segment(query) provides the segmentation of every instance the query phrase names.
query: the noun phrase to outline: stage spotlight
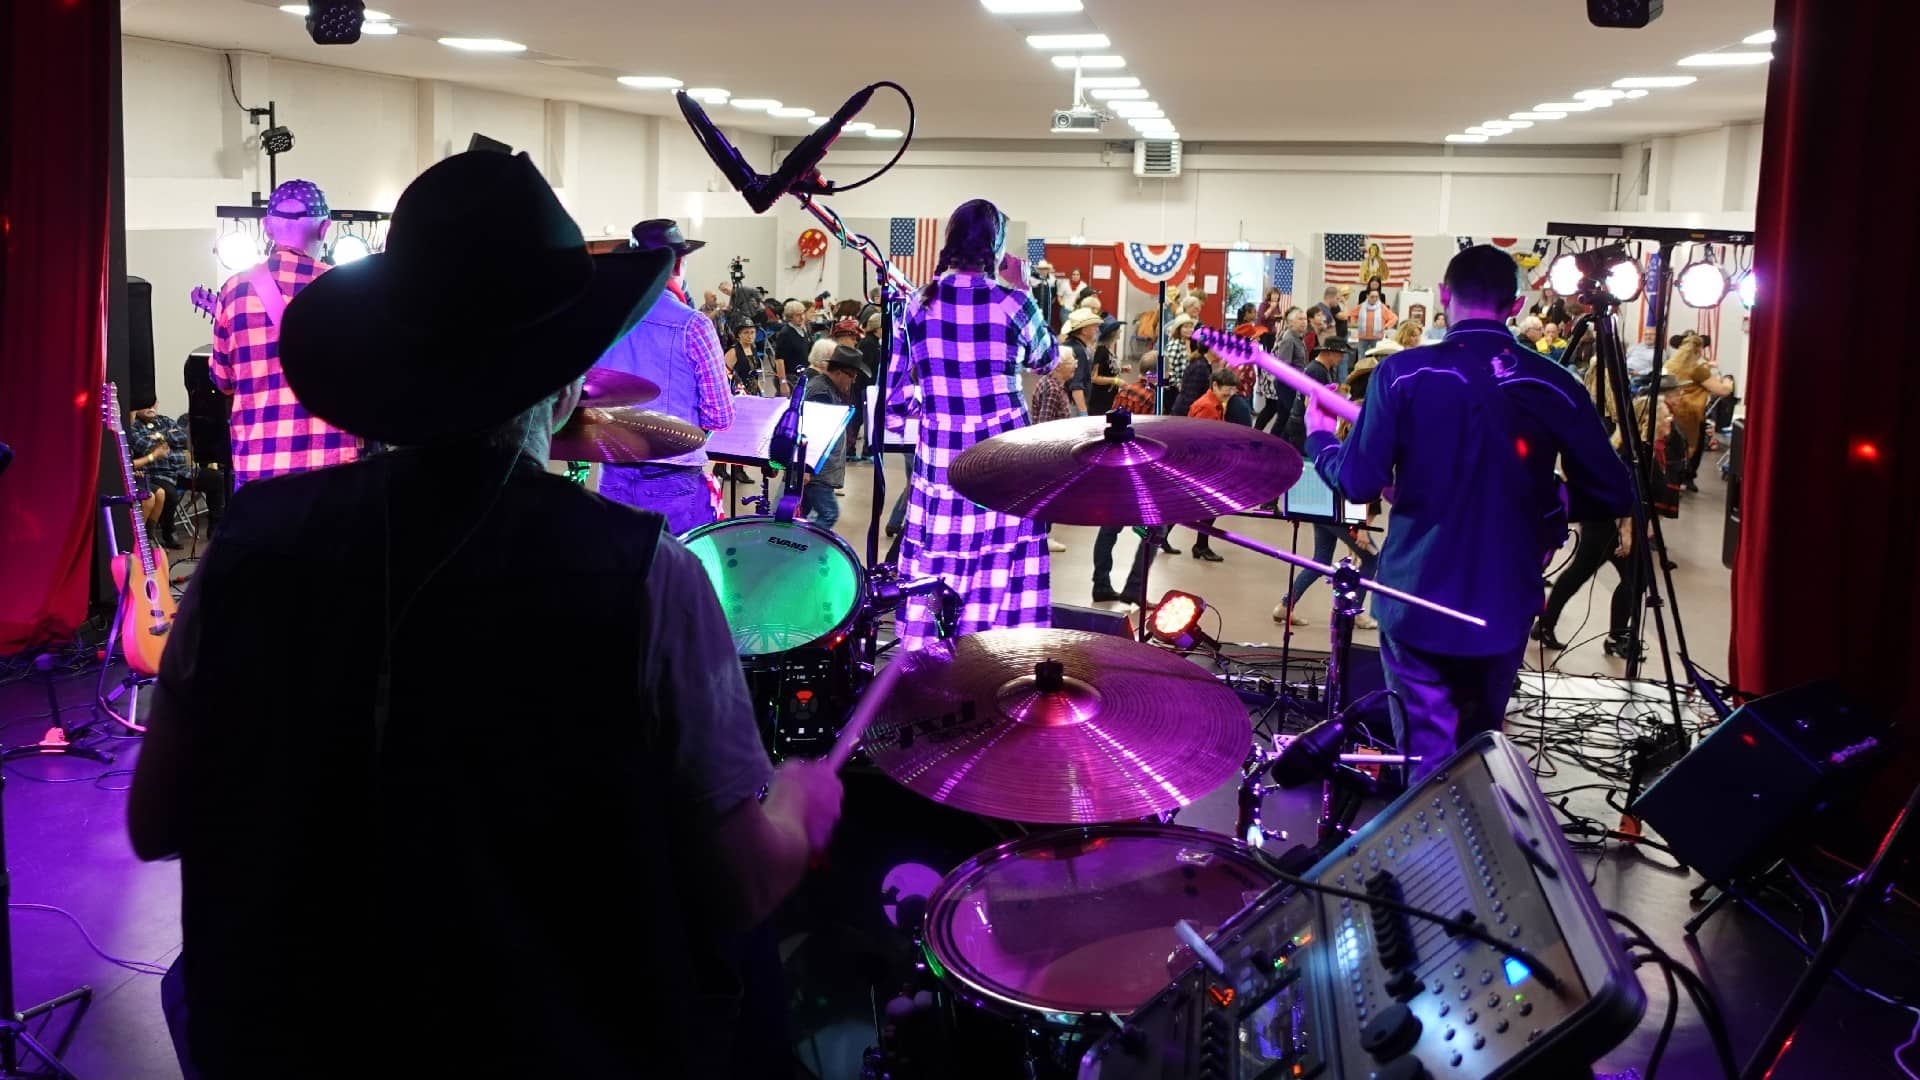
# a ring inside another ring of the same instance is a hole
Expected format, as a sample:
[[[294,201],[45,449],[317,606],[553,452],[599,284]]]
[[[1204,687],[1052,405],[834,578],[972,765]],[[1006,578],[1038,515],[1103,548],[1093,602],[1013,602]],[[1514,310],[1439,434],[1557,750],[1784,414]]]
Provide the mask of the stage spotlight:
[[[1620,258],[1608,266],[1607,283],[1608,292],[1618,301],[1625,303],[1635,300],[1641,293],[1643,285],[1643,276],[1639,267],[1632,259]]]
[[[263,131],[260,136],[262,149],[271,156],[276,156],[290,152],[294,145],[294,138],[289,129],[284,126],[272,126]]]
[[[331,264],[336,267],[347,265],[371,254],[371,249],[365,238],[349,233],[344,233],[333,242],[329,256]]]
[[[248,233],[240,231],[230,231],[220,236],[216,244],[215,253],[222,268],[229,273],[238,273],[249,269],[260,262],[263,257],[258,241]]]
[[[1738,296],[1744,308],[1751,310],[1755,304],[1757,293],[1757,278],[1754,270],[1749,269],[1741,275],[1735,287]]]
[[[1206,606],[1203,599],[1195,595],[1178,591],[1168,591],[1155,608],[1149,621],[1149,631],[1155,639],[1183,650],[1200,645],[1210,649],[1218,643],[1197,625]]]
[[[310,0],[305,24],[311,40],[318,45],[351,44],[360,40],[365,14],[365,0]]]
[[[1728,282],[1724,271],[1712,262],[1710,257],[1703,257],[1686,266],[1679,275],[1678,286],[1682,301],[1692,308],[1701,309],[1718,307],[1728,291]]]
[[[1554,260],[1549,269],[1548,280],[1555,292],[1563,296],[1573,296],[1578,293],[1582,282],[1582,276],[1575,253],[1566,253]]]

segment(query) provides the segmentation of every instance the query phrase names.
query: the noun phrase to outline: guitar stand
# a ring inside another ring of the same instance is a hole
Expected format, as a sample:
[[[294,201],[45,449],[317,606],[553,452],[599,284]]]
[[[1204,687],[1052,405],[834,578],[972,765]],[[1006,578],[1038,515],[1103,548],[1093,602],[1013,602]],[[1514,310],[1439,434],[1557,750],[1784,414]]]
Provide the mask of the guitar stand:
[[[53,672],[55,658],[52,653],[38,655],[33,662],[43,681],[49,708],[50,725],[38,743],[19,746],[0,751],[0,762],[29,757],[58,756],[80,758],[106,764],[111,764],[111,756],[90,748],[77,745],[70,740],[73,732],[60,722],[62,710],[58,698]]]

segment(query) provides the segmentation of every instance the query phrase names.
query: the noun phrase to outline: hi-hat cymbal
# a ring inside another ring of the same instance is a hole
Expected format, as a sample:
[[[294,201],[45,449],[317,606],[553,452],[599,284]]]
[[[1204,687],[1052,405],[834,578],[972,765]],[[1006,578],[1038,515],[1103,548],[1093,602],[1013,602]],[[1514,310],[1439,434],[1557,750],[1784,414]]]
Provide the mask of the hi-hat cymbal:
[[[589,370],[584,377],[580,406],[606,409],[635,406],[651,401],[660,395],[660,387],[649,379],[610,368],[596,367]]]
[[[1185,417],[1131,417],[1122,409],[1104,416],[1064,419],[1025,427],[981,441],[958,456],[948,470],[949,481],[960,494],[982,506],[1041,522],[1093,526],[1188,524],[1263,504],[1280,496],[1300,478],[1303,464],[1299,453],[1278,437],[1236,424]]]
[[[1234,776],[1251,746],[1251,726],[1239,698],[1201,668],[1177,655],[1120,637],[1060,629],[1021,628],[983,631],[898,662],[909,664],[866,734],[864,747],[877,766],[901,784],[942,804],[987,816],[1028,823],[1088,823],[1136,819],[1186,805]]]
[[[683,420],[660,413],[633,408],[579,408],[560,431],[553,435],[549,456],[550,460],[600,462],[606,464],[635,464],[681,455],[704,446],[707,436],[705,430]]]

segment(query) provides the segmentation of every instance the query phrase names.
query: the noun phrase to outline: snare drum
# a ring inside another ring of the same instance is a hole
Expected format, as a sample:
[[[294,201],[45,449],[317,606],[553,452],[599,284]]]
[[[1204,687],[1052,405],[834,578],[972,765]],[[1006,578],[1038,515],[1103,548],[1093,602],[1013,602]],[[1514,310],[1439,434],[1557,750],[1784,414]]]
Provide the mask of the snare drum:
[[[767,747],[777,757],[825,752],[852,704],[857,681],[850,640],[861,614],[867,576],[851,546],[835,534],[803,521],[781,522],[770,516],[747,516],[707,524],[685,534],[681,540],[701,562],[719,600],[743,666]]]
[[[1174,924],[1183,919],[1209,934],[1277,881],[1250,849],[1222,836],[1181,827],[1136,822],[1079,827],[1024,837],[995,847],[952,871],[928,901],[922,946],[933,970],[957,995],[1031,1030],[1067,1034],[1098,1034],[1102,1016],[1123,1017],[1154,996],[1196,959],[1176,935]]]

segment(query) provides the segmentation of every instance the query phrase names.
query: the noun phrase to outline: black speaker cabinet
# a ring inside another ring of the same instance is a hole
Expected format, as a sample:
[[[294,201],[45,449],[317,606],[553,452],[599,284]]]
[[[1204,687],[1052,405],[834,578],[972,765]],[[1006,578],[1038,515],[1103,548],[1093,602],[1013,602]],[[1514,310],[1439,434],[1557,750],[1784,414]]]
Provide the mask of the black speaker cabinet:
[[[153,400],[156,388],[154,362],[155,352],[152,317],[152,285],[144,279],[129,275],[127,279],[127,308],[129,374],[121,399],[123,406],[131,408],[132,403]]]
[[[1816,682],[1755,700],[1737,710],[1631,804],[1631,812],[1658,830],[1680,860],[1718,883],[1761,868],[1787,844],[1798,827],[1819,815],[1844,781],[1880,758],[1891,728],[1848,702],[1835,682]]]

